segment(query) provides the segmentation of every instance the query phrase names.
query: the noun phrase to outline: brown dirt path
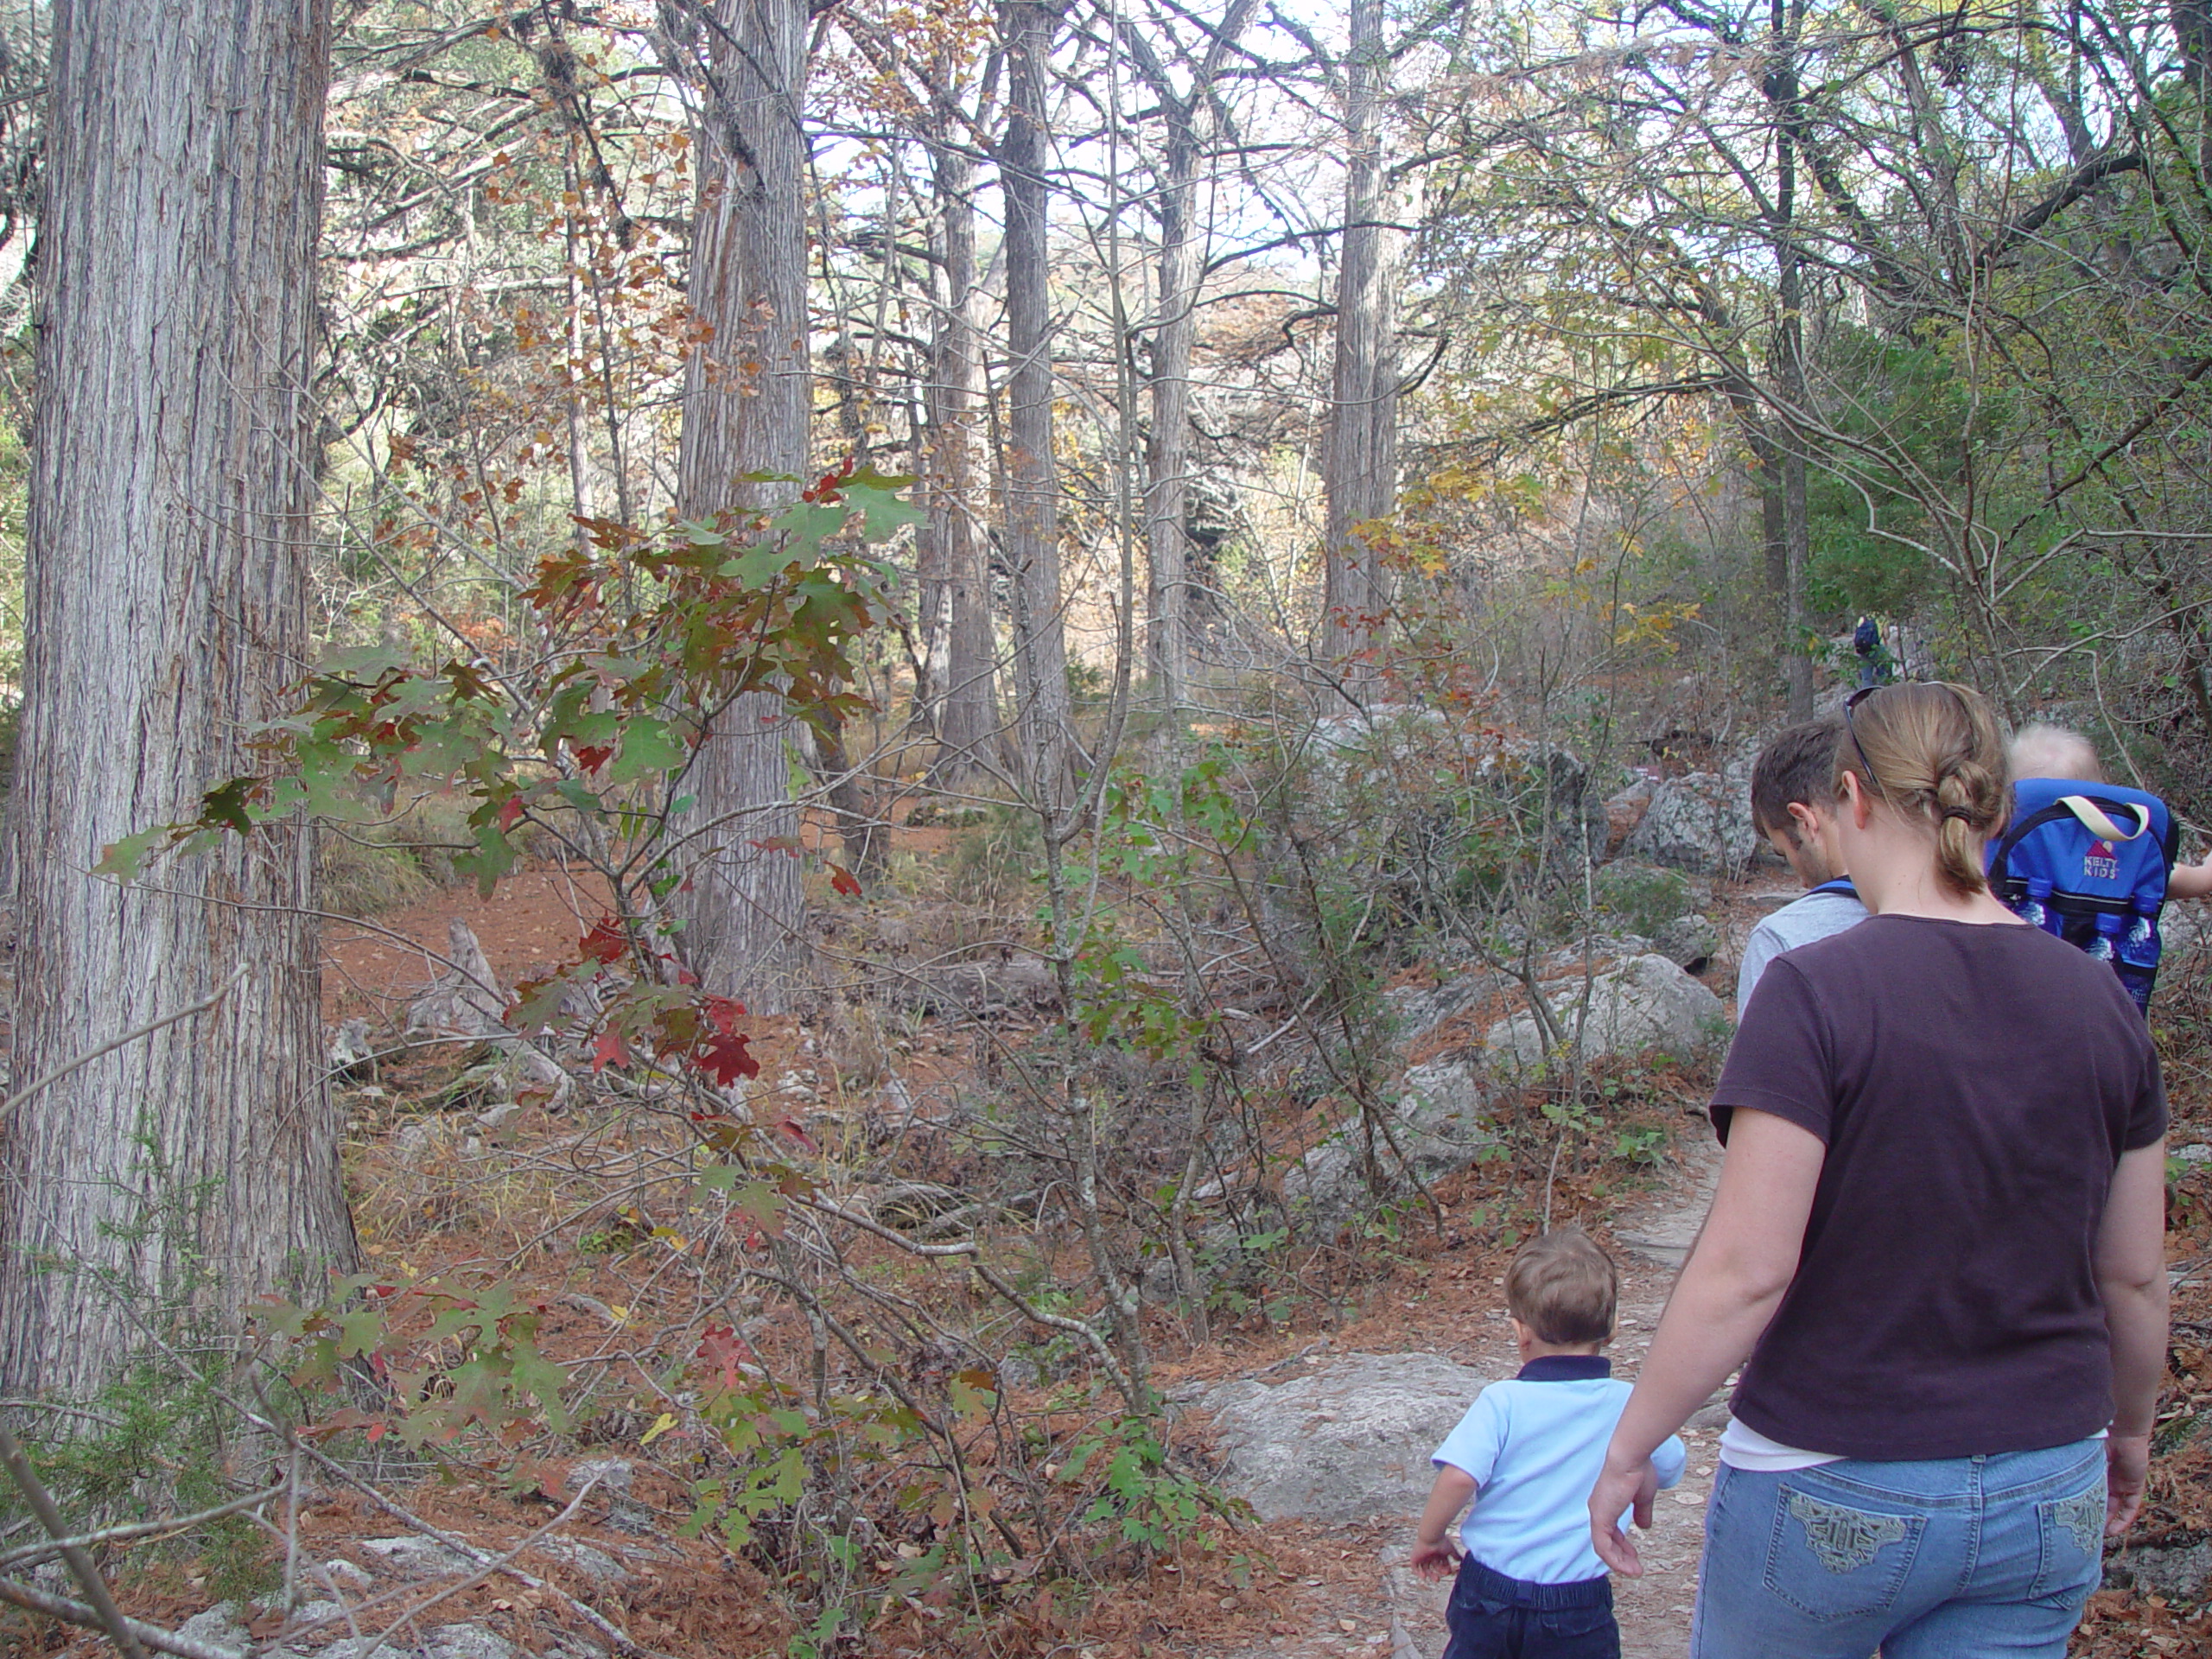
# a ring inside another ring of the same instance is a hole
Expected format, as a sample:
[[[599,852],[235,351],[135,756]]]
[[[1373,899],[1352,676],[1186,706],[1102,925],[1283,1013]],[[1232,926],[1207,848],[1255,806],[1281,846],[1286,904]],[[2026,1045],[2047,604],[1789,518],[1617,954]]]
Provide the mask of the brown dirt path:
[[[1448,1586],[1422,1584],[1407,1567],[1413,1523],[1410,1515],[1399,1528],[1297,1526],[1297,1539],[1310,1547],[1336,1545],[1352,1571],[1281,1587],[1263,1639],[1198,1649],[1213,1659],[1348,1659],[1351,1656],[1389,1656],[1389,1659],[1437,1659],[1447,1639],[1441,1613]],[[1642,1580],[1615,1580],[1624,1659],[1681,1659],[1687,1652],[1704,1519],[1724,1414],[1710,1406],[1685,1433],[1689,1463],[1681,1485],[1659,1496],[1652,1529],[1637,1537],[1648,1571]],[[1676,1170],[1658,1193],[1620,1221],[1612,1232],[1623,1277],[1619,1327],[1611,1352],[1618,1375],[1633,1379],[1681,1259],[1709,1205],[1720,1160],[1700,1122],[1691,1122],[1680,1134]],[[1493,1376],[1510,1376],[1516,1365],[1510,1334],[1501,1306],[1473,1330],[1427,1345]]]

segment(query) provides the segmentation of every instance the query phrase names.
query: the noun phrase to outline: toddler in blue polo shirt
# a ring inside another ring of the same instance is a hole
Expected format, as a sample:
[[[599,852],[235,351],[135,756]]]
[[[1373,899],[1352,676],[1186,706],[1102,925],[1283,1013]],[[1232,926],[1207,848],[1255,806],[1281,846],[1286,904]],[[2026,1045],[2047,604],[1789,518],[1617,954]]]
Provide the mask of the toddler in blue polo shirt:
[[[1456,1554],[1446,1536],[1452,1521],[1473,1500],[1459,1535],[1463,1549],[1446,1615],[1452,1639],[1442,1659],[1618,1659],[1620,1649],[1610,1581],[1592,1547],[1587,1503],[1631,1384],[1614,1379],[1601,1351],[1613,1332],[1618,1281],[1612,1262],[1580,1228],[1568,1226],[1533,1239],[1516,1254],[1506,1277],[1506,1299],[1522,1363],[1516,1379],[1488,1385],[1433,1456],[1438,1476],[1420,1522],[1411,1564],[1427,1579],[1439,1580],[1453,1569]],[[1681,1440],[1670,1436],[1652,1458],[1662,1488],[1679,1483],[1687,1457]]]

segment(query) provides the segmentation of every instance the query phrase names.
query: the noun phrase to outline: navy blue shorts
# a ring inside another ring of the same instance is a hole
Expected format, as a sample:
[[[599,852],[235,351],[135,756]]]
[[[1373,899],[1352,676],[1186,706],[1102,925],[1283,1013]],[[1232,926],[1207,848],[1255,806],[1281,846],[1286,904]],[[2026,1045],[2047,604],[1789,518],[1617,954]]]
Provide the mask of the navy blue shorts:
[[[1468,1555],[1462,1560],[1446,1615],[1452,1637],[1442,1659],[1619,1659],[1620,1645],[1609,1577],[1548,1586],[1506,1578]]]

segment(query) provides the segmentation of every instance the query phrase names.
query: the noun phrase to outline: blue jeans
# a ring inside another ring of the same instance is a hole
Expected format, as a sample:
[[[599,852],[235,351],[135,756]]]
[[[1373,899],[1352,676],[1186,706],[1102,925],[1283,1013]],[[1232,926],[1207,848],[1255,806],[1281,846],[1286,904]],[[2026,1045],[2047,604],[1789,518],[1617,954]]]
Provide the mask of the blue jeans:
[[[1509,1578],[1469,1556],[1463,1558],[1446,1613],[1451,1637],[1442,1659],[1619,1659],[1620,1647],[1609,1578],[1557,1585],[1535,1584]]]
[[[2104,1440],[2090,1440],[2046,1450],[1954,1459],[1893,1462],[1847,1460],[1783,1473],[1720,1469],[1707,1513],[1705,1550],[1691,1645],[1693,1659],[1866,1659],[1878,1648],[1884,1659],[1976,1659],[1995,1655],[2062,1659],[2087,1599],[2101,1582],[2106,1497]]]

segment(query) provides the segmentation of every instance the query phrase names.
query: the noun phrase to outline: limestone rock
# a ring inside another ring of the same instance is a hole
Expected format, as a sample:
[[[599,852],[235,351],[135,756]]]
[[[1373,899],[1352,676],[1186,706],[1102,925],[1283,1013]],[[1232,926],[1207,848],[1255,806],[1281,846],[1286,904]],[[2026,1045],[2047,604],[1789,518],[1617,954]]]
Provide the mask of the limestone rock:
[[[1639,778],[1633,785],[1605,800],[1605,855],[1608,859],[1617,855],[1646,815],[1657,789],[1652,779]]]
[[[1511,976],[1483,968],[1461,970],[1439,969],[1435,987],[1402,986],[1383,992],[1382,998],[1395,1023],[1395,1040],[1402,1049],[1413,1049],[1445,1022],[1514,983]]]
[[[1666,957],[1691,974],[1698,973],[1719,950],[1720,936],[1713,922],[1704,915],[1694,913],[1680,917],[1659,928],[1651,938],[1651,951]]]
[[[1579,1007],[1583,986],[1573,981],[1546,988],[1547,1001],[1563,1032],[1571,1041],[1579,1032],[1584,1060],[1630,1055],[1654,1050],[1684,1058],[1716,1044],[1727,1029],[1724,1007],[1717,996],[1666,957],[1653,953],[1637,957],[1590,980],[1586,1011]],[[1546,1058],[1543,1038],[1535,1014],[1526,1010],[1491,1027],[1485,1037],[1485,1055],[1493,1071],[1508,1075],[1534,1069]]]
[[[1479,1063],[1459,1058],[1414,1067],[1406,1073],[1387,1120],[1387,1135],[1379,1126],[1374,1138],[1375,1154],[1388,1185],[1408,1185],[1413,1178],[1425,1183],[1470,1166],[1497,1139],[1483,1122],[1488,1091]],[[1285,1198],[1319,1217],[1340,1216],[1357,1208],[1368,1192],[1363,1165],[1367,1130],[1357,1116],[1344,1121],[1285,1173],[1282,1185]]]
[[[523,1659],[520,1649],[480,1624],[472,1622],[435,1627],[419,1641],[405,1640],[403,1646],[378,1645],[374,1636],[343,1639],[322,1649],[319,1659]]]
[[[1573,872],[1587,862],[1601,862],[1607,855],[1611,839],[1609,808],[1590,766],[1571,750],[1561,747],[1547,747],[1541,753],[1546,797],[1545,817],[1550,825],[1561,869]]]
[[[1692,772],[1661,784],[1640,823],[1624,844],[1624,853],[1668,867],[1707,874],[1734,875],[1749,867],[1758,845],[1751,822],[1747,788],[1713,772]]]
[[[191,1617],[176,1628],[181,1637],[243,1654],[252,1646],[251,1638],[244,1624],[239,1603],[226,1600]]]
[[[633,1575],[627,1567],[606,1551],[590,1544],[562,1537],[544,1540],[534,1546],[535,1552],[572,1569],[599,1589],[617,1587],[632,1581]]]
[[[1433,1353],[1355,1354],[1325,1362],[1278,1384],[1248,1379],[1217,1386],[1201,1398],[1216,1424],[1226,1458],[1222,1483],[1230,1492],[1250,1502],[1263,1521],[1304,1518],[1343,1524],[1380,1516],[1401,1521],[1418,1514],[1434,1477],[1429,1457],[1488,1381],[1482,1375]]]
[[[366,1593],[373,1586],[372,1575],[356,1563],[340,1557],[323,1562],[320,1576],[339,1589],[356,1594]]]
[[[404,1535],[392,1537],[359,1540],[355,1547],[371,1561],[372,1568],[410,1579],[430,1578],[473,1570],[476,1564],[472,1559],[432,1539],[415,1535]]]
[[[2136,1548],[2113,1560],[2107,1569],[2106,1582],[2111,1587],[2133,1586],[2136,1590],[2190,1604],[2204,1601],[2212,1592],[2212,1541],[2178,1548]]]

